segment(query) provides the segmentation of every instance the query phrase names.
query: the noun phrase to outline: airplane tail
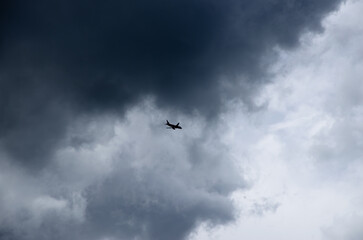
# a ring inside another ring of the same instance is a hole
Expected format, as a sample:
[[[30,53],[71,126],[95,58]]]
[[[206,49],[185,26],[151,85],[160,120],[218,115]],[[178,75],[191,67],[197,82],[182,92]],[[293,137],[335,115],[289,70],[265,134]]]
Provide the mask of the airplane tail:
[[[166,120],[167,124],[169,124],[168,120]]]

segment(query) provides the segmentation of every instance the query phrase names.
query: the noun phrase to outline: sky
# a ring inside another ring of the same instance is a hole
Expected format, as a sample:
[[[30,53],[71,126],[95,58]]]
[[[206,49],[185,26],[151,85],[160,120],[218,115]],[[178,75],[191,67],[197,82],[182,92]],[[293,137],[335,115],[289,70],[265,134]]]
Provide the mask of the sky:
[[[53,1],[37,0],[27,3],[16,1],[0,2],[0,181],[0,240],[67,239],[114,240],[141,240],[272,239],[355,240],[363,238],[363,191],[360,186],[363,179],[363,88],[361,77],[363,73],[363,32],[362,21],[363,2],[356,0],[284,0],[254,1],[235,0],[133,1]],[[165,119],[173,123],[181,122],[182,130],[165,129]]]

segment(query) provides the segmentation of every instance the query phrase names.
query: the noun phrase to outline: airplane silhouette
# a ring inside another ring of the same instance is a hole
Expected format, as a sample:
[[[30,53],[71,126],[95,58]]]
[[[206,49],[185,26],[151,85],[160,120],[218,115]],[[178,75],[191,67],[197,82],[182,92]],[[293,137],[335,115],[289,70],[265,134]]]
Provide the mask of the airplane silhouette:
[[[182,127],[178,125],[180,124],[178,123],[175,125],[168,122],[168,120],[166,120],[166,124],[164,125],[167,125],[169,129],[174,129],[172,130],[178,129],[182,129]]]

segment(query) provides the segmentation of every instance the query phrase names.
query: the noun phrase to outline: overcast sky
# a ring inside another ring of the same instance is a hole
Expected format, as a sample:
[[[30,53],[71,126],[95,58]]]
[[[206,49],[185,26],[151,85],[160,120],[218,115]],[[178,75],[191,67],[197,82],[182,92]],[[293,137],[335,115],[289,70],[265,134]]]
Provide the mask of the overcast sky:
[[[314,0],[301,1],[281,0],[269,1],[215,0],[153,1],[49,1],[37,0],[27,3],[17,0],[0,4],[0,187],[0,240],[84,239],[97,240],[170,240],[273,239],[354,240],[363,238],[363,192],[361,185],[363,178],[363,48],[362,1]],[[165,129],[165,119],[174,123],[181,122],[182,130]]]

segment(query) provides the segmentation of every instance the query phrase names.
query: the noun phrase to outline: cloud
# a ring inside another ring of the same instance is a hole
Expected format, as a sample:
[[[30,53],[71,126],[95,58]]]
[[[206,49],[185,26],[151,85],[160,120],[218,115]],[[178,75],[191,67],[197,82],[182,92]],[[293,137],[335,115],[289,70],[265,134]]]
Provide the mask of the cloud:
[[[269,200],[265,198],[260,202],[255,202],[253,203],[253,207],[250,211],[251,214],[254,215],[262,216],[267,213],[270,212],[276,212],[280,204],[275,202],[269,202]]]
[[[158,105],[188,113],[196,111],[210,117],[220,112],[223,101],[234,96],[239,96],[251,105],[250,96],[266,81],[265,68],[273,59],[272,49],[277,46],[291,48],[298,45],[301,33],[308,31],[321,31],[321,19],[337,7],[340,1],[286,1],[203,1],[140,1],[136,4],[132,1],[64,1],[60,3],[38,0],[30,4],[14,1],[6,5],[6,14],[1,21],[2,41],[0,46],[1,56],[1,115],[7,117],[1,122],[0,129],[4,149],[23,162],[44,164],[44,159],[49,158],[64,134],[67,124],[77,115],[84,113],[100,113],[111,110],[121,113],[131,105],[149,95],[155,97]],[[39,134],[38,138],[32,137]]]
[[[342,6],[339,12],[328,17],[324,22],[325,32],[320,35],[307,34],[301,40],[301,46],[293,51],[282,51],[277,68],[274,83],[269,85],[262,91],[260,103],[266,102],[266,108],[262,111],[248,115],[242,113],[239,106],[228,112],[225,120],[230,123],[230,129],[226,130],[231,154],[240,157],[248,170],[246,174],[253,176],[253,187],[236,196],[242,215],[235,224],[215,229],[199,228],[194,239],[280,239],[361,239],[363,195],[361,185],[363,173],[362,150],[362,86],[361,82],[362,70],[362,35],[361,12],[363,8],[362,2],[352,0]],[[263,198],[280,204],[275,212],[271,212],[260,217],[249,216],[250,206],[261,204]]]
[[[266,68],[275,58],[275,48],[290,49],[298,46],[301,33],[322,30],[320,20],[336,8],[340,1],[223,1],[121,1],[63,1],[59,3],[37,0],[30,3],[11,2],[3,6],[0,27],[3,37],[0,41],[0,166],[0,211],[0,239],[38,239],[186,239],[196,227],[205,222],[213,226],[235,220],[235,210],[231,196],[235,191],[249,186],[222,136],[226,127],[219,113],[226,111],[224,103],[236,98],[253,108],[255,92],[268,81]],[[167,115],[182,123],[183,131],[165,131],[163,124]],[[275,206],[257,206],[269,211],[273,211]]]
[[[58,149],[51,164],[35,176],[32,172],[18,170],[18,167],[4,163],[0,175],[3,179],[12,178],[11,185],[1,180],[0,191],[0,206],[4,214],[0,218],[0,231],[6,239],[71,239],[103,239],[107,237],[118,239],[185,239],[196,226],[203,222],[208,222],[211,226],[232,221],[235,217],[234,206],[229,196],[235,191],[247,187],[242,173],[228,152],[228,148],[215,137],[215,133],[209,130],[203,121],[195,117],[188,126],[186,119],[180,118],[186,128],[184,132],[166,131],[162,124],[157,124],[166,113],[156,109],[153,104],[148,103],[128,110],[124,120],[120,121],[112,117],[99,117],[92,119],[86,118],[73,125],[78,129],[83,125],[82,131],[68,133],[65,142],[73,143],[75,138],[84,139],[86,135],[87,142],[79,141],[74,146],[70,145]]]
[[[349,216],[341,217],[334,220],[334,222],[332,226],[323,228],[324,238],[325,239],[329,239],[336,240],[340,239],[355,240],[361,239],[363,236],[363,232],[360,226],[363,221],[363,219],[361,215],[353,214],[355,215]]]

